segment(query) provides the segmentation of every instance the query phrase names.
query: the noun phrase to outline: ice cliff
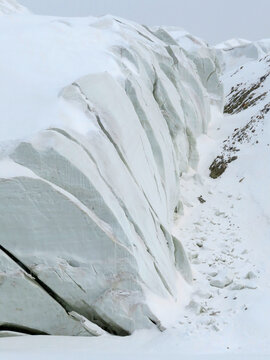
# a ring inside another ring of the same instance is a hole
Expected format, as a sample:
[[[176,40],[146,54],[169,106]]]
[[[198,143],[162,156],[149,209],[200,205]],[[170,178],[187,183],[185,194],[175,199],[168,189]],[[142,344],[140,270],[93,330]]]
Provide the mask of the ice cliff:
[[[180,240],[171,235],[174,212],[181,212],[181,198],[178,178],[190,167],[195,168],[198,160],[196,137],[205,132],[211,116],[211,105],[223,110],[223,89],[218,79],[219,65],[216,56],[216,50],[185,32],[172,28],[149,28],[111,16],[77,19],[43,17],[27,14],[0,15],[0,49],[0,130],[1,150],[0,175],[0,330],[35,334],[94,335],[102,334],[104,330],[114,334],[127,335],[137,329],[157,326],[161,330],[169,325],[167,313],[176,316],[185,300],[193,275]],[[18,6],[12,1],[0,1],[0,9],[4,14],[11,5]]]
[[[0,3],[0,15],[18,14],[22,14],[29,13],[27,9],[19,4],[14,0],[1,0]]]
[[[231,71],[243,65],[248,62],[258,60],[266,55],[270,50],[270,39],[264,39],[257,41],[251,41],[243,39],[231,39],[226,41],[215,46],[216,51],[216,55],[220,64],[223,73]]]

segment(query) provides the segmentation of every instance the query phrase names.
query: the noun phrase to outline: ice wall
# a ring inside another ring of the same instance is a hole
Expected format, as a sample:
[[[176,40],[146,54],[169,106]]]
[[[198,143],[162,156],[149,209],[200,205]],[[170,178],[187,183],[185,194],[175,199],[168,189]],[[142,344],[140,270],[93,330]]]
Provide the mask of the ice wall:
[[[24,14],[29,13],[27,9],[23,6],[18,3],[14,0],[0,0],[0,15],[20,14]]]
[[[243,39],[231,39],[217,45],[216,46],[216,54],[221,67],[222,72],[225,73],[233,70],[251,61],[258,60],[266,55],[270,50],[270,43],[269,39],[264,39],[257,41],[251,41]]]
[[[192,275],[188,260],[180,241],[171,235],[174,212],[181,210],[179,178],[183,172],[197,164],[196,137],[207,130],[211,104],[223,108],[223,92],[217,76],[218,66],[213,51],[202,43],[189,52],[164,29],[149,29],[140,25],[110,16],[100,18],[64,19],[27,15],[20,17],[12,16],[0,20],[0,27],[6,30],[6,39],[0,42],[3,54],[0,64],[8,71],[0,75],[2,145],[0,168],[0,331],[77,335],[97,335],[107,331],[114,334],[125,335],[141,328],[157,327],[161,330],[170,325],[167,314],[172,314],[175,319],[185,301]],[[18,44],[19,34],[25,45]]]

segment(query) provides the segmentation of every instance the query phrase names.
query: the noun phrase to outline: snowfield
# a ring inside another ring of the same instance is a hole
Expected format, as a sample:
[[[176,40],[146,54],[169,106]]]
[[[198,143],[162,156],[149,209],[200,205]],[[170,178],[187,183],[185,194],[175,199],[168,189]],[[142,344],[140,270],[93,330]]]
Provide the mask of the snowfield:
[[[0,115],[0,226],[0,356],[4,359],[118,359],[165,359],[270,359],[270,353],[270,265],[270,194],[268,190],[270,178],[270,40],[252,42],[240,39],[230,40],[213,48],[181,29],[170,27],[147,28],[129,21],[113,17],[73,19],[34,16],[12,1],[0,1],[0,28],[5,35],[0,38]],[[46,334],[80,336],[46,336]]]

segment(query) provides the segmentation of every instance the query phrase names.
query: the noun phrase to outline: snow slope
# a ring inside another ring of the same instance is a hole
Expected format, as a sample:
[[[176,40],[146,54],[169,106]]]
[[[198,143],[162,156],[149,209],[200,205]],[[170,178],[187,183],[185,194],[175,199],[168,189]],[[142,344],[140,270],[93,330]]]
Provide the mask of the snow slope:
[[[28,14],[12,14],[0,17],[0,32],[5,35],[0,38],[0,115],[1,160],[0,165],[0,251],[1,286],[0,331],[36,334],[75,335],[100,335],[106,331],[112,334],[126,335],[143,328],[157,328],[163,330],[175,323],[188,302],[191,289],[192,273],[184,248],[178,238],[172,235],[174,213],[181,212],[179,177],[190,168],[196,169],[198,161],[196,138],[206,131],[213,105],[220,113],[223,106],[223,88],[217,76],[219,70],[214,51],[203,45],[192,48],[188,53],[163,29],[148,29],[140,25],[110,16],[78,19],[45,17]],[[13,1],[0,3],[12,6]]]
[[[270,169],[268,160],[270,142],[269,113],[270,99],[269,64],[269,53],[261,58],[249,61],[225,73],[222,77],[226,95],[225,100],[224,117],[216,116],[209,126],[207,134],[200,137],[198,149],[201,159],[197,173],[192,171],[181,179],[181,190],[185,197],[184,206],[185,217],[180,218],[175,231],[186,247],[193,266],[195,280],[192,303],[182,321],[183,326],[190,335],[189,345],[199,342],[196,352],[224,352],[228,354],[239,354],[243,359],[249,356],[256,359],[263,355],[269,359],[269,310],[270,292],[269,283],[270,223],[269,190]],[[215,169],[222,169],[222,172],[213,172],[212,163]],[[197,202],[201,195],[205,202]],[[179,339],[179,350],[182,343]]]

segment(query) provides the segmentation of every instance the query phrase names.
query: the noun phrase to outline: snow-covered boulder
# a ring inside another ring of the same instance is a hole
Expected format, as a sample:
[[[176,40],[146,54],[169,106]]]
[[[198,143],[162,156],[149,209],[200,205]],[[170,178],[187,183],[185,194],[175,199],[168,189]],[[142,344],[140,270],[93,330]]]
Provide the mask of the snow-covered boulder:
[[[169,324],[168,318],[175,319],[185,301],[192,275],[188,260],[180,241],[171,235],[174,212],[181,208],[179,178],[183,172],[197,164],[196,137],[205,132],[210,118],[210,106],[214,101],[221,109],[223,102],[222,88],[217,77],[218,67],[209,48],[203,48],[189,53],[176,43],[166,40],[164,29],[161,36],[140,25],[110,16],[100,18],[64,19],[27,15],[12,20],[8,17],[0,18],[0,30],[5,32],[5,38],[0,38],[0,115],[1,150],[0,171],[0,293],[0,329],[34,333],[65,334],[74,335],[103,334],[102,329],[111,333],[125,335],[137,329],[158,326],[161,330]]]

